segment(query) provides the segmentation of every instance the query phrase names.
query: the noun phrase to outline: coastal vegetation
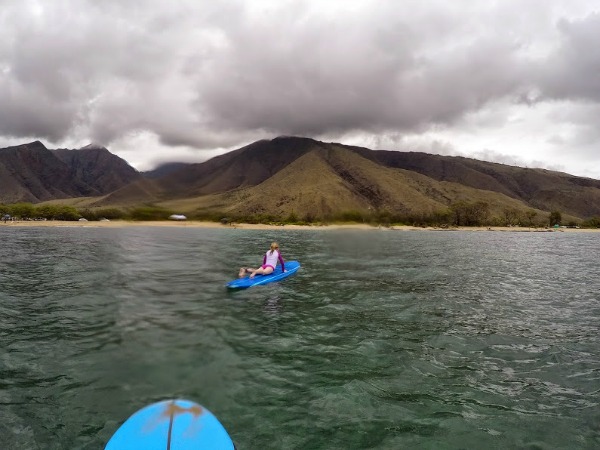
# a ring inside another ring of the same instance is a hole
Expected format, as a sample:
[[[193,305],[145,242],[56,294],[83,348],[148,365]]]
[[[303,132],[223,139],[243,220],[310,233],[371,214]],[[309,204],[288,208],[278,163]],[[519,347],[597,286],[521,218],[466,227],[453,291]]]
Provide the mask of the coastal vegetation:
[[[292,212],[285,216],[270,214],[231,214],[225,217],[222,212],[202,210],[186,215],[191,220],[195,220],[230,224],[234,223],[294,225],[317,225],[347,223],[365,224],[388,227],[396,225],[405,225],[423,227],[480,227],[484,226],[533,227],[538,228],[561,225],[562,216],[559,211],[554,211],[547,215],[540,215],[534,209],[523,212],[513,209],[506,209],[496,216],[490,212],[490,206],[484,202],[460,202],[453,203],[450,207],[427,214],[408,214],[385,210],[379,211],[375,210],[369,211],[349,210],[334,214],[319,216],[309,214],[301,215]],[[0,217],[6,216],[16,220],[47,220],[76,221],[82,219],[90,221],[104,220],[155,221],[166,220],[177,211],[154,205],[145,205],[129,208],[79,208],[66,204],[34,204],[22,202],[11,204],[0,204]],[[570,220],[565,226],[588,228],[600,228],[600,217],[593,217],[586,220]]]

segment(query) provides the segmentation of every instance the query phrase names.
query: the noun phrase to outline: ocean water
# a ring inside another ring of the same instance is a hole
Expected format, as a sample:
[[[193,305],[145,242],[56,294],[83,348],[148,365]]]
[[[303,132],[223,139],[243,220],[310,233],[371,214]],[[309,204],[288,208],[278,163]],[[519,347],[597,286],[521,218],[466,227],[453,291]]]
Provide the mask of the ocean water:
[[[487,448],[544,449],[600,449],[600,233],[407,232],[392,231],[258,230],[186,228],[176,228],[0,228],[0,449],[101,449],[122,422],[138,409],[158,400],[175,397],[192,399],[210,409],[227,429],[239,449],[464,449]],[[280,242],[284,258],[302,262],[301,272],[283,282],[231,293],[223,285],[236,276],[239,266],[258,264],[273,239]]]

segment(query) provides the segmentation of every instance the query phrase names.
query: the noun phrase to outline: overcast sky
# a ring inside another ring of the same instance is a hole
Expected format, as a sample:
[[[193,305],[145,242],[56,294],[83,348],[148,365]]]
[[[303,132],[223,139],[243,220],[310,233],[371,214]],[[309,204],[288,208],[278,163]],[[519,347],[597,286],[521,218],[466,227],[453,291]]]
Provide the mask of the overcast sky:
[[[140,170],[147,170],[162,161],[200,161],[256,140],[285,135],[296,135],[381,149],[460,155],[530,167],[544,167],[600,179],[600,2],[572,0],[432,1],[361,0],[251,1],[147,0],[0,0],[0,148],[39,139],[50,148],[78,148],[92,142],[105,146]]]

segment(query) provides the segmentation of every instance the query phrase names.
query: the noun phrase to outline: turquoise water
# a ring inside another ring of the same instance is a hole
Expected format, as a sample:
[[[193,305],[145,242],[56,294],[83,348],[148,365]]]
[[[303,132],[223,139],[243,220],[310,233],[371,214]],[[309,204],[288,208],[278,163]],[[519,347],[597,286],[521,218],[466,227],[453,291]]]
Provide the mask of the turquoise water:
[[[3,449],[99,449],[130,414],[153,401],[182,396],[202,404],[218,416],[240,449],[465,448],[585,449],[600,448],[600,233],[403,232],[378,230],[357,232],[215,229],[182,228],[30,228],[0,227],[0,436]],[[301,261],[302,271],[284,282],[232,293],[223,288],[241,266],[257,264],[273,239],[280,241],[284,258]]]

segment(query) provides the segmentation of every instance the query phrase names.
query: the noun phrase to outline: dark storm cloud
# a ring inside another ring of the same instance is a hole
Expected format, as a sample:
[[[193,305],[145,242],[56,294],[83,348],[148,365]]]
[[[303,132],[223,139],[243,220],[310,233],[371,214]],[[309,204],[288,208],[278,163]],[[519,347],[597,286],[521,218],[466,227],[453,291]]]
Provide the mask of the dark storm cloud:
[[[40,136],[56,141],[65,137],[77,116],[77,109],[68,104],[54,102],[36,89],[28,88],[0,77],[0,135],[20,137],[25,136]]]
[[[133,6],[126,8],[107,2],[72,2],[68,1],[42,2],[25,1],[11,3],[0,16],[0,98],[5,115],[13,118],[0,123],[0,133],[15,136],[38,136],[54,140],[67,136],[77,125],[89,126],[91,135],[108,141],[132,129],[149,128],[161,119],[161,115],[153,115],[156,121],[147,119],[158,101],[168,109],[169,103],[164,101],[164,82],[172,70],[177,53],[171,46],[175,43],[164,37],[170,17],[152,9],[147,12]],[[181,39],[181,33],[174,33]]]
[[[231,43],[223,51],[223,57],[211,62],[198,85],[198,105],[209,109],[214,120],[237,125],[242,128],[261,128],[294,134],[313,134],[357,129],[379,131],[387,129],[413,130],[433,122],[450,122],[464,113],[483,104],[490,99],[512,93],[519,85],[525,70],[512,42],[485,36],[441,49],[431,36],[435,35],[443,42],[450,37],[456,27],[447,22],[444,33],[424,29],[421,24],[415,24],[410,16],[395,13],[392,7],[337,22],[314,21],[308,10],[262,29],[252,22],[245,22],[227,36]],[[303,27],[294,26],[299,21]]]
[[[107,144],[135,133],[152,132],[161,145],[213,149],[276,134],[322,136],[364,132],[384,135],[422,132],[437,126],[453,127],[471,113],[501,99],[532,107],[549,100],[574,102],[569,114],[578,115],[578,102],[597,104],[600,100],[600,45],[600,18],[580,0],[565,7],[586,12],[574,18],[562,17],[560,1],[467,2],[275,1],[170,2],[154,0],[145,2],[57,0],[50,2],[26,0],[5,4],[0,11],[0,136],[44,138],[56,142],[66,138],[91,140]],[[580,126],[598,130],[596,119],[585,118]],[[489,121],[502,123],[502,112],[489,112],[499,117]],[[587,130],[586,139],[594,141],[595,134]]]

